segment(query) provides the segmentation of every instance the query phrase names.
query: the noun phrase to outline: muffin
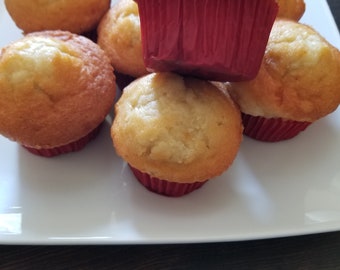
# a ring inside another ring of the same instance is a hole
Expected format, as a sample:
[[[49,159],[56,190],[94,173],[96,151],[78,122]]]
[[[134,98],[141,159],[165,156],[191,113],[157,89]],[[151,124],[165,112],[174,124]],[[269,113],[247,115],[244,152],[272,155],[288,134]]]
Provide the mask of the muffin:
[[[148,73],[144,64],[142,52],[142,48],[139,13],[137,4],[132,0],[121,0],[109,9],[101,21],[98,27],[97,32],[98,37],[97,42],[102,49],[107,53],[116,72],[118,85],[122,88],[134,79],[147,74]]]
[[[160,1],[155,0],[137,0],[140,15],[143,50],[143,55],[146,67],[150,71],[166,72],[170,71],[214,81],[239,81],[253,79],[258,72],[271,28],[277,14],[278,6],[275,0],[219,0],[215,1],[201,0]]]
[[[303,15],[305,11],[305,4],[304,0],[276,0],[279,6],[278,17],[290,19],[297,21],[301,20],[300,19]]]
[[[244,134],[259,140],[268,141],[278,141],[293,138],[312,123],[334,111],[338,106],[340,102],[340,52],[330,44],[317,32],[309,26],[291,20],[277,19],[273,27],[260,71],[255,79],[248,82],[238,82],[230,83],[228,90],[235,102],[239,105],[243,114]]]
[[[210,82],[190,77],[183,77],[174,73],[153,73],[137,79],[127,86],[115,106],[115,116],[111,130],[112,140],[117,153],[129,164],[138,180],[148,189],[159,194],[176,197],[187,194],[200,187],[208,180],[223,173],[232,163],[237,154],[242,138],[242,128],[240,112],[228,95],[224,94]]]
[[[15,23],[25,33],[46,30],[64,30],[79,34],[82,34],[94,30],[97,26],[100,20],[110,7],[110,0],[93,0],[71,1],[58,1],[36,0],[25,1],[19,0],[5,0],[5,4],[8,12]]]
[[[98,45],[86,38],[69,32],[56,30],[31,33],[2,49],[0,53],[0,133],[6,137],[17,142],[36,154],[47,156],[53,156],[67,152],[80,150],[97,135],[98,129],[113,105],[115,94],[115,78],[108,58]]]

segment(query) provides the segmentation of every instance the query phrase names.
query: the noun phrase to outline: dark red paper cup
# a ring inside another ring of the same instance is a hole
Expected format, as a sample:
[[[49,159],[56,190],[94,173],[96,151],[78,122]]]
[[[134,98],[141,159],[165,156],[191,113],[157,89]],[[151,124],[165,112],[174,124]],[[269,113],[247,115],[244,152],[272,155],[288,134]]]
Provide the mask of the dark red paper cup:
[[[144,60],[148,70],[152,72],[161,72],[170,71],[214,81],[241,81],[253,79],[258,73],[268,40],[270,32],[278,11],[278,6],[275,0],[179,0],[175,1],[169,0],[135,0],[138,4],[140,17]]]
[[[180,197],[187,194],[192,192],[197,189],[203,186],[208,180],[202,182],[186,183],[176,183],[150,176],[149,174],[141,172],[141,171],[129,165],[129,166],[137,180],[145,187],[150,191],[158,194],[170,197]]]
[[[36,148],[24,146],[23,147],[33,154],[45,157],[52,157],[72,152],[74,152],[82,150],[89,142],[96,138],[100,131],[102,125],[100,125],[92,131],[90,133],[78,140],[61,146],[50,148]]]
[[[269,142],[276,142],[293,138],[306,129],[312,122],[303,122],[291,120],[287,120],[280,118],[267,118],[259,116],[253,116],[246,114],[242,113],[242,119],[244,127],[243,133],[249,137],[257,140]]]

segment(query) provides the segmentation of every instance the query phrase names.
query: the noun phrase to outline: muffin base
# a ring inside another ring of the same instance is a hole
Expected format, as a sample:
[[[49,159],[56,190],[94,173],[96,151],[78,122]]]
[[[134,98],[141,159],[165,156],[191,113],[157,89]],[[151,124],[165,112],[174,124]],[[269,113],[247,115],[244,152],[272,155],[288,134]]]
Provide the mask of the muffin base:
[[[150,191],[158,194],[170,197],[180,197],[187,194],[192,192],[197,189],[203,186],[208,180],[202,182],[186,183],[177,183],[168,181],[153,177],[146,173],[144,173],[133,167],[129,165],[130,168],[137,180],[145,187]]]
[[[242,120],[244,127],[243,133],[247,136],[257,140],[268,142],[276,142],[293,138],[306,129],[312,122],[303,122],[278,118],[267,118],[259,116],[254,116],[242,113]]]
[[[272,26],[278,11],[278,4],[272,0],[217,0],[212,3],[208,0],[176,1],[137,0],[140,14],[144,61],[148,71],[166,72],[170,71],[216,81],[243,81],[253,79],[259,70]],[[160,32],[159,28],[160,25],[164,26]]]
[[[99,133],[102,126],[102,124],[101,124],[85,136],[76,141],[61,146],[50,148],[39,148],[41,149],[31,147],[23,146],[26,149],[31,153],[39,156],[48,157],[52,157],[82,150],[88,143],[97,137]]]

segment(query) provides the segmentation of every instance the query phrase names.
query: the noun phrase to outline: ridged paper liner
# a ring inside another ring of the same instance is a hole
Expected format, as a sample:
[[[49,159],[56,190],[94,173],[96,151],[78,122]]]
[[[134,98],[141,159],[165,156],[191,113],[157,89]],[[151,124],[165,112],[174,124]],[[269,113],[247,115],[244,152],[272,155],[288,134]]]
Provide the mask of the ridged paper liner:
[[[257,140],[271,142],[276,142],[293,138],[308,127],[312,122],[303,122],[278,118],[267,118],[259,116],[253,116],[246,114],[242,113],[242,119],[244,127],[243,133],[248,136]]]
[[[203,186],[208,180],[202,182],[186,183],[177,183],[164,180],[155,177],[151,177],[149,174],[141,172],[141,171],[129,165],[130,168],[138,181],[145,187],[149,190],[155,193],[166,196],[173,197],[179,197],[187,194],[192,192],[197,189]]]
[[[256,76],[260,67],[271,29],[278,11],[277,3],[273,0],[152,0],[135,0],[138,3],[141,25],[144,61],[147,68],[151,71],[173,71],[216,81],[235,81],[250,80]]]
[[[100,130],[102,125],[100,125],[92,131],[90,133],[78,140],[64,145],[52,148],[35,148],[24,146],[23,147],[33,154],[45,157],[52,157],[67,153],[79,151],[85,147],[89,142],[96,138],[99,133]]]

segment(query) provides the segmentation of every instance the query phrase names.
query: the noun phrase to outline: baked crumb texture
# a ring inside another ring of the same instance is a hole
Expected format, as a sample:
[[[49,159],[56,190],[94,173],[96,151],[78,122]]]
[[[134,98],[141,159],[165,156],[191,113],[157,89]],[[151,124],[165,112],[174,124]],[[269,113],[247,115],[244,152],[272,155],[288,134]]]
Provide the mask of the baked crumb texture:
[[[98,27],[98,38],[97,42],[102,49],[107,53],[115,70],[121,73],[135,77],[139,77],[148,73],[145,66],[142,53],[142,47],[140,23],[138,8],[137,4],[132,0],[120,0],[119,2],[110,8],[101,21]]]
[[[66,144],[75,140],[79,139],[93,130],[102,122],[113,104],[115,93],[115,80],[112,67],[104,52],[94,43],[83,37],[63,31],[44,31],[28,35],[2,49],[0,53],[0,133],[9,138],[29,147],[40,148],[49,148]]]
[[[290,19],[297,21],[301,20],[300,19],[303,15],[305,11],[306,6],[304,0],[276,0],[279,6],[278,17]]]
[[[234,100],[240,105],[241,111],[247,114],[255,116],[262,116],[268,118],[280,117],[289,120],[303,121],[312,122],[327,115],[335,110],[338,106],[340,102],[340,54],[338,50],[330,44],[314,30],[310,27],[297,22],[278,18],[273,27],[262,64],[259,73],[255,79],[249,82],[231,83],[229,89]]]
[[[115,106],[116,115],[111,130],[113,141],[118,154],[132,166],[155,177],[176,182],[189,182],[204,181],[209,178],[219,175],[229,167],[236,155],[241,141],[242,131],[240,112],[229,97],[225,95],[209,82],[187,77],[183,77],[172,73],[154,73],[136,80],[124,89],[122,96]]]
[[[45,0],[5,0],[5,4],[8,12],[18,27],[26,33],[45,30],[64,30],[79,34],[87,32],[96,28],[100,20],[110,7],[110,0],[75,0],[71,1],[61,0],[57,1]]]

